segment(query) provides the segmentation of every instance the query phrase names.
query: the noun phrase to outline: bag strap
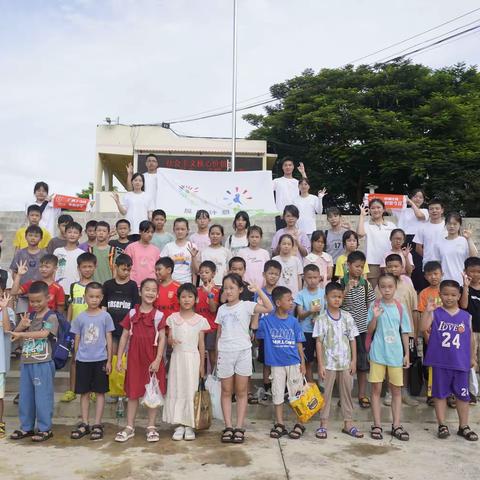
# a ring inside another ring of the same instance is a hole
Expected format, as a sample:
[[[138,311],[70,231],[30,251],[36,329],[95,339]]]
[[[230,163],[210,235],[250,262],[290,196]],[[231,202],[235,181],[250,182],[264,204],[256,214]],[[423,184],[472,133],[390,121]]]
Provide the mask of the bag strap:
[[[200,378],[199,381],[198,390],[199,392],[207,390],[206,389],[205,384],[205,380],[202,378]]]

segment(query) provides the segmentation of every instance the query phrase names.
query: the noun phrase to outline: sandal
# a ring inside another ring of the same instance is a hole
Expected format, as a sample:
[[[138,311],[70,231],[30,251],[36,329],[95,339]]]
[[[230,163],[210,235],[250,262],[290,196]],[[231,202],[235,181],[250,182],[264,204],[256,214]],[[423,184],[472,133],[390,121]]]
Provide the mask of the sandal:
[[[71,433],[70,438],[72,439],[77,440],[85,436],[90,433],[90,426],[87,424],[82,422],[77,425],[76,429],[72,430]]]
[[[382,427],[372,425],[371,427],[370,436],[372,439],[377,440],[383,440],[383,431]]]
[[[355,438],[363,438],[364,436],[364,434],[359,431],[356,426],[353,426],[348,430],[344,428],[340,431],[342,431],[342,433],[346,434]]]
[[[223,443],[233,443],[234,429],[230,427],[226,427],[222,432],[221,441]]]
[[[158,442],[160,438],[159,436],[159,432],[157,430],[155,426],[148,426],[146,429],[146,438],[147,442]]]
[[[409,435],[402,425],[399,426],[395,428],[394,428],[392,424],[392,428],[391,435],[393,436],[397,439],[401,441],[409,441]]]
[[[28,431],[16,430],[10,435],[10,439],[15,440],[20,440],[27,437],[31,437],[36,433],[32,430]]]
[[[438,434],[437,434],[439,439],[445,439],[450,436],[449,427],[443,424],[440,424],[438,427]]]
[[[244,443],[245,437],[245,429],[241,428],[235,428],[234,431],[232,441],[232,443],[239,444],[240,444]]]
[[[302,425],[298,423],[296,423],[292,430],[289,433],[289,438],[294,439],[300,439],[302,435],[303,435],[305,431],[305,427]]]
[[[478,439],[478,435],[473,431],[471,429],[468,425],[466,425],[458,428],[457,435],[461,436],[467,440],[470,441],[477,441]]]
[[[283,436],[288,435],[288,432],[284,424],[276,423],[270,431],[270,438],[272,438],[277,439],[282,437]]]
[[[38,443],[46,441],[51,438],[53,437],[53,433],[50,429],[49,431],[40,432],[40,431],[36,433],[36,434],[32,436],[32,441]]]
[[[318,427],[315,433],[316,438],[321,439],[327,439],[327,428],[323,427]]]
[[[366,409],[371,407],[370,399],[369,398],[365,396],[358,399],[359,405],[361,408]]]
[[[248,393],[248,404],[253,405],[257,405],[258,403],[258,399],[252,392]]]
[[[126,426],[122,431],[118,432],[115,438],[115,441],[123,443],[134,437],[135,433],[135,429],[134,428],[130,426]]]
[[[434,407],[435,405],[435,401],[433,397],[427,397],[426,404],[431,407]]]
[[[103,439],[104,433],[104,429],[103,425],[99,424],[96,424],[92,426],[91,431],[90,440],[94,440],[92,441]]]
[[[5,428],[5,424],[4,422],[0,422],[0,439],[5,437],[5,432],[6,434]]]

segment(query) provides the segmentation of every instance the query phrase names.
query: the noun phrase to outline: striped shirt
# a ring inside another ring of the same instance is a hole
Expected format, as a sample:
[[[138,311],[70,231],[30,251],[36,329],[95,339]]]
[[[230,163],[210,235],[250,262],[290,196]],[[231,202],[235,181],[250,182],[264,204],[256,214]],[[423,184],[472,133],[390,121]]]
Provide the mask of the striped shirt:
[[[350,289],[343,299],[342,309],[350,313],[353,317],[359,333],[363,333],[367,331],[367,323],[368,309],[371,303],[375,302],[375,294],[371,285],[368,281],[355,287]]]

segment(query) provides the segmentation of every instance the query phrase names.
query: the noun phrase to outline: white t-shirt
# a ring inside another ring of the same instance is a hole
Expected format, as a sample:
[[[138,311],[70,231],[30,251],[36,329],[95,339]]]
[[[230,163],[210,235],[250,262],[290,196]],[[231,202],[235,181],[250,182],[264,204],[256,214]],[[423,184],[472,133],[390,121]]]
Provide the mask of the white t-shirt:
[[[249,332],[251,317],[254,313],[256,303],[248,301],[240,301],[232,307],[225,303],[219,307],[215,323],[222,327],[221,335],[218,341],[218,351],[239,351],[251,348],[251,340]]]
[[[302,263],[297,256],[284,257],[280,256],[281,255],[273,257],[273,260],[277,260],[282,266],[282,271],[277,286],[284,286],[290,289],[294,297],[299,290],[298,276],[303,273]]]
[[[200,252],[210,245],[210,239],[208,233],[204,234],[200,234],[197,232],[190,236],[190,241],[191,241],[196,244]]]
[[[443,280],[456,280],[462,287],[463,283],[462,273],[464,270],[464,262],[469,256],[469,248],[467,240],[464,237],[460,236],[451,240],[444,238],[437,241],[434,246],[435,257],[441,262],[443,273]]]
[[[53,254],[58,257],[58,266],[55,279],[62,287],[66,295],[70,295],[70,287],[72,283],[76,282],[80,279],[77,266],[77,258],[82,254],[86,252],[79,248],[72,250],[68,250],[64,247],[61,247],[54,250]]]
[[[139,225],[141,221],[148,220],[148,212],[153,210],[153,204],[149,196],[144,192],[139,193],[127,192],[123,199],[123,205],[127,212],[125,216],[131,225],[131,234],[139,234]]]
[[[247,247],[248,245],[248,241],[247,234],[244,235],[246,236],[238,237],[233,234],[228,236],[224,246],[229,249],[231,250],[232,256],[237,256],[240,250]]]
[[[216,271],[214,279],[214,283],[218,286],[222,285],[223,278],[226,274],[228,270],[228,263],[231,257],[231,251],[221,245],[219,248],[215,248],[208,246],[200,253],[202,262],[208,260],[213,262],[216,266]]]
[[[318,196],[312,195],[305,197],[298,195],[294,200],[294,205],[299,209],[299,218],[297,222],[297,228],[308,235],[311,235],[316,229],[316,215],[321,214],[323,209],[322,200]]]
[[[286,205],[293,205],[295,200],[299,195],[298,181],[294,178],[289,178],[281,177],[273,180],[273,190],[275,193],[275,203],[278,211],[282,214],[284,209]]]
[[[182,284],[185,283],[192,282],[192,272],[191,270],[192,258],[188,248],[197,248],[194,243],[190,242],[183,246],[178,246],[175,241],[167,244],[161,251],[161,257],[170,257],[174,263],[174,270],[172,274],[172,279]]]
[[[261,248],[254,250],[249,247],[241,249],[238,253],[238,256],[242,257],[246,263],[246,271],[244,276],[244,280],[249,283],[262,288],[264,282],[263,273],[263,269],[265,264],[270,258],[269,252],[266,250]]]
[[[423,246],[423,267],[427,262],[436,260],[440,262],[440,258],[436,256],[434,247],[436,242],[446,237],[447,233],[443,219],[440,223],[435,223],[428,222],[420,226],[413,240],[414,242]]]
[[[39,224],[40,226],[45,228],[51,234],[52,238],[56,236],[56,228],[58,216],[61,214],[61,209],[53,207],[53,200],[46,205],[46,206],[42,214],[42,217]],[[25,204],[25,211],[27,211],[29,205],[34,205],[41,206],[44,202],[37,202],[35,198],[32,202]]]
[[[397,227],[394,223],[387,221],[379,225],[372,223],[369,221],[365,221],[364,227],[366,235],[366,257],[368,265],[380,265],[383,260],[384,253],[391,249],[390,236],[391,231]]]
[[[145,184],[145,192],[150,200],[151,202],[151,210],[155,210],[157,191],[157,173],[152,173],[144,172]]]
[[[399,211],[397,216],[398,220],[398,228],[400,228],[408,235],[415,235],[417,232],[420,226],[428,222],[429,214],[427,209],[420,209],[425,216],[425,220],[421,221],[416,217],[413,208],[406,208]]]

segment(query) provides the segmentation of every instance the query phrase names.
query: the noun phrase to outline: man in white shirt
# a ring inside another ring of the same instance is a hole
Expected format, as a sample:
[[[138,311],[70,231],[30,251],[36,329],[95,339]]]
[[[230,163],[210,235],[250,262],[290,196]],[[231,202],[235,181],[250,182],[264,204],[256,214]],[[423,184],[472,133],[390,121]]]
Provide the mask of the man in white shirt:
[[[144,190],[148,197],[150,203],[154,206],[156,205],[157,187],[157,178],[158,160],[156,154],[150,153],[146,156],[145,164],[147,171],[143,173],[145,181]],[[127,190],[132,192],[132,186],[131,181],[133,174],[133,166],[131,163],[127,165]]]
[[[277,210],[282,214],[285,206],[293,204],[295,199],[299,194],[298,180],[293,177],[293,174],[295,167],[293,158],[286,156],[281,161],[281,165],[284,175],[273,180],[273,189],[275,197],[275,202]],[[282,228],[287,227],[281,215],[278,215],[275,219],[277,231]],[[306,174],[304,164],[300,162],[298,169],[303,178],[306,178]]]

